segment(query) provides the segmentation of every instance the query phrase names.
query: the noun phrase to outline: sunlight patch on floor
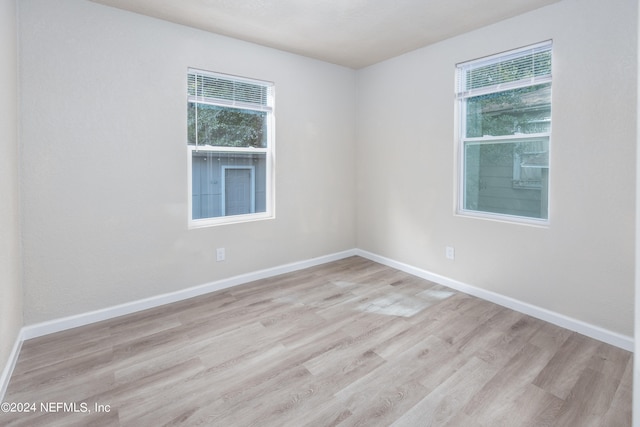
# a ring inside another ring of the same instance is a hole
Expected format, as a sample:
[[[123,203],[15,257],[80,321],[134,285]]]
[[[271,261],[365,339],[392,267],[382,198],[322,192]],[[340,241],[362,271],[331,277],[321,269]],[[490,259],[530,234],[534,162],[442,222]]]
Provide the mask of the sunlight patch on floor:
[[[357,306],[359,310],[366,312],[376,313],[395,316],[410,317],[418,313],[428,307],[453,295],[454,292],[441,289],[428,289],[414,296],[407,295],[396,293],[392,293]]]

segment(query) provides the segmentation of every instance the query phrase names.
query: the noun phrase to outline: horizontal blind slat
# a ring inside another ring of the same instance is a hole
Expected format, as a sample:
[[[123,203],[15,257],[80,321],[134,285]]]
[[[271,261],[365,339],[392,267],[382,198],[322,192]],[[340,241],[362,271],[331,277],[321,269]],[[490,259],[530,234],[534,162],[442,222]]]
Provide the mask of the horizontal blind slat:
[[[499,55],[467,62],[457,65],[457,95],[466,97],[495,90],[504,90],[503,87],[518,85],[522,82],[533,84],[551,80],[551,41],[540,44],[524,48],[508,55]]]
[[[272,84],[266,83],[249,81],[244,79],[235,79],[227,76],[205,73],[190,69],[188,73],[188,95],[192,101],[199,102],[236,106],[255,107],[262,109],[271,109],[273,95]]]
[[[479,96],[491,93],[496,93],[515,89],[548,83],[552,81],[551,75],[544,75],[546,76],[534,77],[512,82],[502,83],[491,86],[487,86],[475,89],[461,91],[457,94],[459,98],[465,98]]]

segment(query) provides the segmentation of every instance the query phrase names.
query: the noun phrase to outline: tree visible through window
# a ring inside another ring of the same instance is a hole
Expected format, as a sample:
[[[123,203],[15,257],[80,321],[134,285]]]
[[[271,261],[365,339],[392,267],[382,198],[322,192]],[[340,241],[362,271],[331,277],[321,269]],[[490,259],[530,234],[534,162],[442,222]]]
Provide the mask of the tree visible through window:
[[[188,87],[187,118],[191,201],[190,220],[192,226],[212,225],[250,219],[266,218],[272,216],[273,137],[273,86],[269,83],[191,69],[188,73]]]
[[[461,181],[459,211],[463,213],[473,213],[517,217],[539,220],[548,220],[549,156],[549,143],[551,128],[551,42],[536,45],[490,57],[457,65],[457,95],[460,105],[460,123]]]

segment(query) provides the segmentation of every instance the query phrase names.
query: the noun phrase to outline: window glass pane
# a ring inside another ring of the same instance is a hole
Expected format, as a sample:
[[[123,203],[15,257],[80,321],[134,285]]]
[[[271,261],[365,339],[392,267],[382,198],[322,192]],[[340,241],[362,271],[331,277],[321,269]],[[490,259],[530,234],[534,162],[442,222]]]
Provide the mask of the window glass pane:
[[[547,137],[533,140],[500,142],[465,143],[464,150],[464,209],[493,213],[543,219],[548,218],[548,154],[549,142]]]
[[[192,219],[198,219],[266,212],[267,165],[265,153],[227,153],[199,150],[192,152]]]
[[[466,100],[466,138],[476,137],[542,133],[550,132],[551,114],[551,83],[521,88],[472,97]]]
[[[192,145],[196,144],[195,126],[197,121],[198,127],[198,145],[205,145],[231,147],[256,147],[263,148],[267,147],[267,112],[232,108],[198,103],[196,109],[196,103],[188,103],[188,143]]]

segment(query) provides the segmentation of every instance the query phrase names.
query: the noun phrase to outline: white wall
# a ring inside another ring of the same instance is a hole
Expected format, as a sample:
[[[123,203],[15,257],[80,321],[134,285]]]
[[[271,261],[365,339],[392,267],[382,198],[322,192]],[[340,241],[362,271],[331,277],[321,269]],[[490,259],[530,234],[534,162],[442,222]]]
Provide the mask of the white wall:
[[[23,238],[26,325],[106,307],[265,268],[357,247],[626,335],[633,334],[633,311],[636,87],[636,1],[568,0],[413,52],[358,72],[80,0],[25,0],[20,2]],[[553,123],[550,227],[542,228],[454,216],[455,178],[454,67],[456,63],[548,39],[554,39]],[[185,74],[188,66],[274,81],[277,95],[277,220],[187,231]],[[216,247],[227,247],[227,262],[215,263]],[[456,261],[446,261],[443,250],[447,244],[456,248]]]
[[[20,253],[18,174],[18,141],[17,90],[18,82],[17,69],[16,18],[16,0],[0,0],[0,371],[4,368],[22,325],[22,289],[20,275],[21,266]]]
[[[25,0],[20,2],[22,152],[25,324],[29,324],[85,312],[185,288],[244,273],[355,248],[354,164],[355,134],[355,74],[352,70],[254,45],[80,0]],[[276,219],[221,227],[187,230],[186,74],[188,66],[276,82]],[[215,248],[225,246],[227,260],[218,264],[215,260]]]
[[[638,309],[640,306],[640,252],[638,249],[640,246],[640,120],[636,120],[636,201],[635,258],[635,310],[634,337],[635,339],[633,368],[633,402],[632,409],[633,419],[632,423],[633,427],[640,427],[640,310]],[[637,85],[637,101],[638,111],[640,114],[640,74],[637,73],[636,77]],[[640,41],[640,6],[637,15],[637,20],[638,24],[637,33],[637,40]],[[640,53],[637,58],[640,71]]]
[[[358,244],[359,248],[629,336],[633,336],[635,175],[637,35],[636,0],[567,0],[442,42],[358,71],[357,130]],[[455,216],[456,170],[454,104],[454,64],[549,39],[554,39],[552,135],[550,185],[550,226],[543,228]],[[445,259],[445,246],[455,247],[456,261]]]

